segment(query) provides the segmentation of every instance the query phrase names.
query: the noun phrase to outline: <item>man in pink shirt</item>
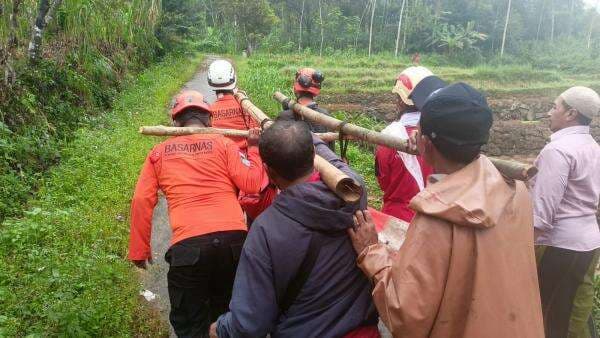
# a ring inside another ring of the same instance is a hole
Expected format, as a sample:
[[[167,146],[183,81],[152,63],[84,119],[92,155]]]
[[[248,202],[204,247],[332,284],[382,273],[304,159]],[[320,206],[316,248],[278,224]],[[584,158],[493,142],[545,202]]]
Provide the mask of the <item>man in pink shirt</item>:
[[[590,134],[590,123],[600,110],[600,98],[596,92],[586,87],[573,87],[561,94],[555,101],[553,107],[548,114],[550,118],[551,142],[544,147],[535,163],[539,171],[532,182],[532,191],[538,272],[546,337],[590,337],[593,330],[591,312],[593,305],[594,292],[593,279],[600,252],[600,233],[596,216],[600,194],[600,147]]]

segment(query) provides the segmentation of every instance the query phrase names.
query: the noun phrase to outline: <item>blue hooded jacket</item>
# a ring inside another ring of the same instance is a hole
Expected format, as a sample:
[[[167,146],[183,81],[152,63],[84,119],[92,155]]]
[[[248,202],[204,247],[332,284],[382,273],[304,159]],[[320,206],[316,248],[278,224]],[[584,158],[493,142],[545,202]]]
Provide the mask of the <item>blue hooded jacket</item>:
[[[377,313],[371,298],[372,285],[356,264],[356,256],[346,230],[353,225],[353,215],[356,210],[366,207],[366,192],[358,203],[347,204],[327,188],[322,181],[300,183],[289,188],[279,194],[272,205],[257,218],[251,228],[243,248],[235,279],[230,311],[217,320],[217,333],[220,338],[235,337],[264,337],[270,333],[271,337],[341,337],[362,325],[377,325]],[[318,232],[322,239],[321,251],[307,280],[293,303],[285,313],[281,313],[280,306],[290,283],[302,264],[313,232]],[[364,185],[363,180],[333,153],[321,140],[314,140],[317,153],[341,170]]]

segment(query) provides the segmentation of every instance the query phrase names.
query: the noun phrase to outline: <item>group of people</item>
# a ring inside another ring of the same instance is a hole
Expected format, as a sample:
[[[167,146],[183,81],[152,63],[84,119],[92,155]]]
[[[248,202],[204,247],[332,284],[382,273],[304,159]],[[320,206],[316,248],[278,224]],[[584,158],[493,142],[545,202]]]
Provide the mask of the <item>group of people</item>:
[[[150,243],[153,211],[159,189],[167,199],[172,236],[171,245],[164,257],[169,264],[167,279],[171,307],[170,321],[178,337],[380,337],[378,322],[382,322],[394,337],[583,337],[594,335],[591,319],[594,274],[600,250],[600,233],[596,217],[600,195],[600,147],[588,131],[592,120],[600,111],[600,98],[591,88],[572,87],[558,97],[549,113],[552,138],[536,161],[539,173],[529,184],[504,177],[480,150],[488,141],[494,116],[483,94],[465,83],[448,84],[424,67],[410,67],[401,72],[392,91],[397,95],[398,118],[382,132],[407,139],[420,155],[411,155],[381,146],[376,149],[376,175],[384,194],[383,212],[410,223],[403,245],[396,251],[378,241],[375,223],[367,205],[366,193],[355,203],[344,202],[323,183],[313,165],[316,154],[363,185],[364,179],[334,153],[335,144],[326,144],[313,133],[324,131],[322,126],[305,121],[291,110],[284,110],[270,127],[262,131],[235,99],[236,77],[232,64],[225,60],[216,60],[208,68],[208,81],[218,98],[210,107],[198,91],[180,92],[170,113],[175,127],[215,127],[250,130],[248,139],[202,134],[173,137],[155,146],[146,157],[132,200],[129,260],[142,269],[152,257]],[[294,90],[298,103],[328,115],[316,102],[324,78],[322,72],[305,67],[295,74]]]

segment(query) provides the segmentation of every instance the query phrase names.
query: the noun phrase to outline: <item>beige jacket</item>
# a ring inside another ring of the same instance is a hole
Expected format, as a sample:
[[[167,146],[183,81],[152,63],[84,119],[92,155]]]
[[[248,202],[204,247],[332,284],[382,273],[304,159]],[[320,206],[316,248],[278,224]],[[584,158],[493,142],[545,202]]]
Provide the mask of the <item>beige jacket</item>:
[[[439,182],[431,184],[411,201],[410,207],[417,212],[409,228],[405,242],[393,257],[382,244],[371,245],[361,253],[358,260],[360,267],[375,283],[373,297],[382,319],[395,337],[511,337],[544,337],[543,326],[533,243],[532,207],[528,192],[522,182],[506,182],[490,161],[484,155],[459,171],[444,177]]]

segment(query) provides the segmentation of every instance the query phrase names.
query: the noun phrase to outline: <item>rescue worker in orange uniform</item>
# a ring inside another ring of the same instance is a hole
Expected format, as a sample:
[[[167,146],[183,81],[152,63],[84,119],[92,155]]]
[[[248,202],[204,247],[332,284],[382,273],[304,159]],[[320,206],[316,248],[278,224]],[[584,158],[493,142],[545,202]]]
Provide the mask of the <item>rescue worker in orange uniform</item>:
[[[217,100],[211,105],[213,127],[219,128],[243,130],[248,130],[259,126],[253,118],[243,111],[241,106],[234,97],[234,92],[237,88],[236,76],[235,71],[231,63],[226,60],[215,60],[209,66],[207,77],[209,85],[213,88],[217,96]],[[245,150],[247,146],[245,138],[237,137],[229,137],[234,140],[241,150]]]
[[[169,296],[171,304],[170,321],[177,335],[186,337],[207,336],[210,322],[216,320],[219,314],[227,312],[239,256],[247,233],[247,226],[237,198],[238,190],[256,194],[260,189],[265,173],[258,151],[258,129],[252,129],[248,141],[247,156],[242,156],[237,145],[226,137],[214,134],[199,134],[173,137],[155,146],[146,159],[136,186],[131,207],[131,228],[128,258],[138,267],[145,268],[146,262],[151,260],[152,252],[150,248],[153,210],[157,202],[157,193],[160,188],[168,202],[169,220],[172,230],[171,246],[164,257],[170,265],[167,277]],[[187,91],[179,95],[171,112],[174,125],[180,127],[206,127],[211,125],[210,109],[199,92]]]
[[[258,124],[250,115],[245,112],[234,96],[234,91],[237,90],[237,86],[235,70],[230,62],[226,60],[217,60],[212,62],[209,66],[207,77],[209,85],[215,90],[218,99],[212,104],[211,108],[213,119],[213,127],[219,128],[243,130],[247,130],[251,128],[257,128]],[[276,194],[274,190],[270,188],[269,181],[265,173],[259,194],[250,194],[242,190],[239,195],[239,203],[246,214],[249,225],[258,215],[258,214],[268,206]],[[242,152],[245,152],[247,147],[245,138],[237,137],[228,137],[237,144]]]
[[[295,74],[293,90],[298,103],[320,113],[330,116],[330,114],[326,109],[319,107],[315,100],[315,99],[320,93],[322,82],[324,81],[324,77],[321,71],[310,68],[301,68]],[[313,133],[317,133],[328,132],[327,128],[314,122],[306,121],[292,110],[284,107],[285,110],[279,113],[277,120],[293,120],[306,122]],[[331,141],[328,145],[331,150],[335,152],[335,142]]]

